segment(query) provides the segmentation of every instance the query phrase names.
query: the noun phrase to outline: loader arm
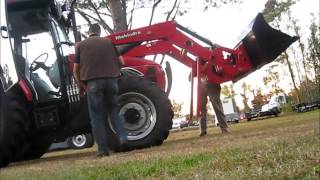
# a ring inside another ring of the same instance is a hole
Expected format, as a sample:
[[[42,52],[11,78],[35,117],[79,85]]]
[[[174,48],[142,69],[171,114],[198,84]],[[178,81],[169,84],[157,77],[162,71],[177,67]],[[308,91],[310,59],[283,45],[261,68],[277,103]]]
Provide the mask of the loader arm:
[[[143,57],[147,55],[164,54],[168,55],[185,65],[196,71],[197,61],[201,60],[200,65],[207,64],[203,70],[203,75],[207,76],[209,81],[219,84],[231,80],[236,81],[264,65],[272,61],[279,55],[292,43],[297,39],[270,27],[265,21],[262,14],[258,14],[256,18],[250,24],[248,29],[251,29],[239,43],[232,49],[224,47],[214,44],[209,40],[193,32],[173,21],[169,21],[149,26],[127,31],[120,32],[107,36],[117,45],[134,44],[131,48],[124,53],[123,56],[136,57]],[[201,73],[196,73],[200,75]]]
[[[209,40],[193,32],[173,21],[169,21],[153,25],[132,30],[115,33],[107,37],[112,40],[115,45],[130,45],[122,55],[125,57],[143,57],[148,55],[165,54],[170,56],[185,65],[191,68],[192,76],[191,88],[193,89],[193,77],[197,76],[198,85],[202,76],[207,77],[208,81],[218,84],[228,81],[237,81],[264,65],[273,61],[278,56],[297,39],[270,27],[265,21],[262,14],[258,14],[249,26],[249,30],[241,41],[232,49],[224,47],[214,44]],[[200,86],[198,86],[197,117],[200,113]],[[192,103],[189,111],[192,116]],[[192,96],[193,91],[191,91],[191,102],[193,101]]]

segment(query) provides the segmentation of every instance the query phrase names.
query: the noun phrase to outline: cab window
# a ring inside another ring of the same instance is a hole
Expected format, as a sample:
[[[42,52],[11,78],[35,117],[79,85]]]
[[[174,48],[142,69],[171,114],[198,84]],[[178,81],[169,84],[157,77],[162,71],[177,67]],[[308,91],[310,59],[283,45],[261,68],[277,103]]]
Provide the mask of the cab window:
[[[7,21],[6,8],[6,4],[4,0],[0,0],[0,65],[1,63],[0,70],[0,77],[4,90],[7,90],[15,84],[18,80],[18,76],[16,70],[14,61],[12,53],[12,47],[10,42],[9,27]]]

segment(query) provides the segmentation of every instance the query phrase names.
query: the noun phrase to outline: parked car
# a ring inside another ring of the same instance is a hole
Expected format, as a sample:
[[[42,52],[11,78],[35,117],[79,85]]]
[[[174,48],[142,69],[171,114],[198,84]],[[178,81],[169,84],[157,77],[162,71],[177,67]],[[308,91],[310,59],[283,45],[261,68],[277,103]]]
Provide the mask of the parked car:
[[[189,126],[188,121],[186,119],[182,118],[176,118],[178,119],[173,119],[172,129],[184,128]]]
[[[278,116],[279,113],[280,115],[282,108],[281,110],[281,105],[286,103],[284,95],[275,95],[271,97],[269,102],[266,104],[262,106],[259,116],[264,116],[273,115]]]
[[[237,110],[236,107],[236,106],[234,98],[225,98],[221,100],[222,102],[223,109],[226,119],[227,122],[230,123],[238,123],[240,119],[240,115]]]
[[[172,127],[172,129],[176,129],[180,128],[180,122],[178,121],[173,120]]]
[[[248,119],[247,118],[245,113],[240,113],[240,117],[239,115],[240,121]]]
[[[245,115],[248,121],[250,121],[254,118],[260,117],[259,116],[259,114],[261,110],[261,108],[256,108],[258,109],[251,109],[250,111],[246,112],[245,111]]]
[[[180,123],[180,128],[184,128],[189,126],[187,125],[189,125],[187,120],[181,120]]]
[[[281,113],[282,109],[283,108],[281,108],[283,104],[286,104],[286,98],[284,94],[279,94],[277,95],[273,95],[267,103],[260,108],[258,109],[250,110],[250,111],[245,113],[248,121],[249,121],[254,118],[266,116],[277,116]]]

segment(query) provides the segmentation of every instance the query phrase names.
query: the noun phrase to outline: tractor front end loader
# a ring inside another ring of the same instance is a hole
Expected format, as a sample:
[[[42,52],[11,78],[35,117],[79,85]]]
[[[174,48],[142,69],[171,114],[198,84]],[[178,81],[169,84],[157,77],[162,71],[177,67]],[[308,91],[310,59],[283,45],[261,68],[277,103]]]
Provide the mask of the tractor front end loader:
[[[160,54],[169,56],[187,66],[191,68],[192,75],[191,82],[191,95],[190,120],[193,115],[193,79],[197,76],[197,80],[199,85],[202,76],[205,76],[210,82],[218,84],[228,81],[237,81],[242,78],[263,66],[273,61],[297,39],[297,37],[292,37],[269,26],[264,19],[262,14],[259,13],[256,17],[250,24],[247,29],[242,40],[232,49],[220,46],[179,24],[174,21],[170,21],[136,29],[113,34],[108,37],[117,45],[127,46],[123,54],[128,63],[133,58],[139,58],[142,60],[147,56]],[[200,90],[198,85],[197,116],[200,116]],[[143,66],[144,62],[141,62],[140,66]],[[171,88],[171,83],[167,85]],[[160,73],[156,76],[162,76]],[[171,77],[166,78],[171,80]],[[146,74],[146,72],[141,73]]]

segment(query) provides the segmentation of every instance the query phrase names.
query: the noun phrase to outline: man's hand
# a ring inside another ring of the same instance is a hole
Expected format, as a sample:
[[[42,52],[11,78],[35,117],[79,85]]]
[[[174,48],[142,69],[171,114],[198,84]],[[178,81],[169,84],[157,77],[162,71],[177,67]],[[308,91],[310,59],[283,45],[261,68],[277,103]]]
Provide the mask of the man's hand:
[[[78,92],[81,97],[85,95],[85,91],[83,86],[80,84],[76,85],[78,86]]]
[[[125,62],[122,56],[118,56],[119,62],[120,62],[120,66],[123,67],[125,64]]]

